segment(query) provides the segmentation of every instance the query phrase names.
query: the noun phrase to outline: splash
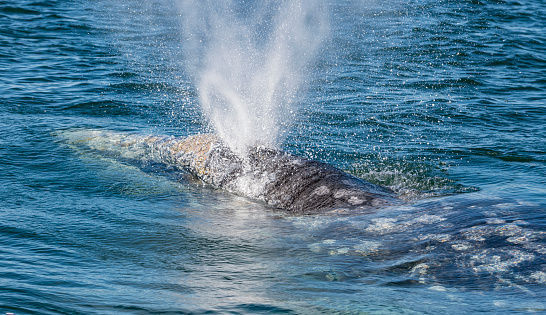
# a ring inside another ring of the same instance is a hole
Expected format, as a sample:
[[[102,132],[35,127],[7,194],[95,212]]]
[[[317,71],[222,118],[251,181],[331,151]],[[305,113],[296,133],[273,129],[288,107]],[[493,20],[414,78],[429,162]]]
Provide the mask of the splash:
[[[234,152],[241,153],[245,152],[248,146],[259,145],[277,147],[295,112],[295,100],[302,89],[307,70],[329,32],[328,16],[326,6],[318,0],[294,0],[274,1],[270,0],[250,1],[225,1],[179,0],[183,21],[184,46],[185,56],[191,76],[196,84],[202,109],[215,131]]]

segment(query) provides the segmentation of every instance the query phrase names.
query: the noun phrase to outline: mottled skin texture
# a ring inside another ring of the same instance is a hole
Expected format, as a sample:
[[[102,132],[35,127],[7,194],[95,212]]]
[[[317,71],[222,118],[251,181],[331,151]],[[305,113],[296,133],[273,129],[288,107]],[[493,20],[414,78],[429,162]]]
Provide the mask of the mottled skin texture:
[[[253,149],[249,156],[255,172],[266,174],[275,174],[274,179],[265,186],[263,197],[268,204],[285,209],[302,212],[308,212],[335,209],[342,209],[370,207],[377,207],[393,200],[393,195],[390,190],[370,183],[350,175],[328,164],[292,155],[282,151],[267,149]]]
[[[293,155],[280,150],[258,147],[249,149],[246,157],[242,158],[232,152],[216,136],[209,134],[196,135],[184,138],[145,136],[99,131],[87,132],[86,138],[79,137],[78,143],[84,143],[94,149],[116,153],[121,156],[136,159],[153,161],[185,169],[209,185],[262,201],[277,208],[304,213],[319,212],[331,210],[366,209],[397,203],[399,201],[389,189],[370,183],[346,173],[328,164]]]

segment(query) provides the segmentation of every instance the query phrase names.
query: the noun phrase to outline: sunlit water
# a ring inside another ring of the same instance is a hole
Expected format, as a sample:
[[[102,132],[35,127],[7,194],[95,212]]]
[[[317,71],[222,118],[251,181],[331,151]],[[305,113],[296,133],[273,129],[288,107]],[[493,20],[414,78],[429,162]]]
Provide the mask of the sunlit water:
[[[0,1],[0,309],[2,314],[149,314],[224,313],[355,314],[523,313],[546,311],[546,174],[545,39],[546,9],[541,1],[334,1],[329,2],[330,33],[310,67],[306,93],[298,93],[293,126],[287,130],[283,147],[290,152],[325,161],[371,181],[392,187],[406,203],[367,214],[298,216],[244,198],[208,188],[190,177],[156,165],[134,165],[85,149],[75,150],[55,135],[62,130],[93,128],[185,136],[210,129],[202,113],[197,88],[187,66],[180,5],[166,1],[135,2],[117,1]]]

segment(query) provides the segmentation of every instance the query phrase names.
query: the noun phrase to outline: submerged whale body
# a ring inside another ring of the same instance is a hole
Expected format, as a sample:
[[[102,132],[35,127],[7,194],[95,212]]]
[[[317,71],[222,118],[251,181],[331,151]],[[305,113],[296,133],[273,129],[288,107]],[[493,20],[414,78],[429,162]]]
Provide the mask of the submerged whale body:
[[[381,206],[396,203],[397,199],[390,190],[355,177],[325,163],[300,157],[280,150],[258,146],[249,149],[245,157],[241,158],[232,151],[217,137],[211,134],[202,134],[181,138],[169,136],[148,136],[100,130],[78,130],[63,133],[71,144],[78,144],[122,158],[160,163],[180,169],[186,170],[209,185],[264,202],[271,206],[286,210],[307,213],[334,210],[375,208]]]

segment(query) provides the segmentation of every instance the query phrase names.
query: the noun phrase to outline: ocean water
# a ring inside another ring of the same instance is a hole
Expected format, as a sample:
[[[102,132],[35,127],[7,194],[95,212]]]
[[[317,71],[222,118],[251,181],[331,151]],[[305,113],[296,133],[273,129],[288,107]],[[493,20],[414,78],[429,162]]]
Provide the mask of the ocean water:
[[[327,162],[367,180],[393,188],[403,201],[402,205],[346,215],[299,215],[271,208],[247,198],[212,189],[189,176],[153,166],[137,167],[90,150],[72,148],[57,135],[62,131],[87,128],[183,136],[211,130],[202,112],[196,85],[187,67],[182,14],[192,9],[170,1],[0,0],[0,314],[413,314],[529,313],[546,312],[546,4],[536,0],[502,1],[477,0],[353,1],[327,1],[330,33],[309,66],[304,88],[296,101],[294,120],[283,126],[283,148],[293,153]],[[239,1],[243,10],[253,2]]]

